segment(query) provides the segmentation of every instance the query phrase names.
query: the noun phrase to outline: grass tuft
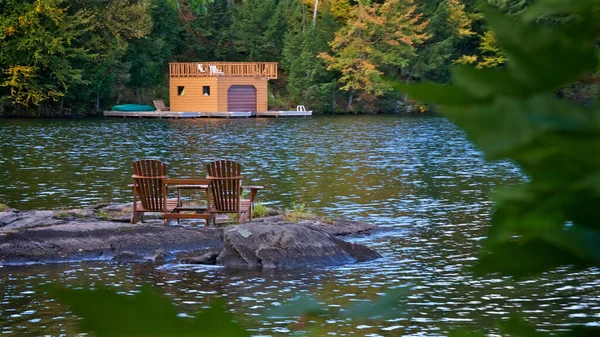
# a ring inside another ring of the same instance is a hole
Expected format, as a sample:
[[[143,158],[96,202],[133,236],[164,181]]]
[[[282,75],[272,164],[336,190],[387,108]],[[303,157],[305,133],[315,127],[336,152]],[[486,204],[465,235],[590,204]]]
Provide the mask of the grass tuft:
[[[270,211],[268,207],[263,204],[259,202],[254,206],[253,211],[253,218],[260,218],[264,217],[268,215]]]
[[[296,223],[301,220],[313,220],[317,219],[317,215],[310,210],[306,208],[305,204],[301,203],[302,204],[294,204],[292,210],[288,210],[284,211],[284,219],[288,221]]]

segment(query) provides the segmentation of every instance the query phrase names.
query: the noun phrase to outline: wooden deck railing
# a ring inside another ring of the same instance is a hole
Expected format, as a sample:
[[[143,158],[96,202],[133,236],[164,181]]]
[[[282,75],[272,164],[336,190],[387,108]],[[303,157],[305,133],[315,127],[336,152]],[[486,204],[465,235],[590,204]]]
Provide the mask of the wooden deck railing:
[[[169,63],[170,77],[201,77],[210,76],[241,77],[265,77],[269,79],[277,79],[278,62],[190,62],[186,63]]]

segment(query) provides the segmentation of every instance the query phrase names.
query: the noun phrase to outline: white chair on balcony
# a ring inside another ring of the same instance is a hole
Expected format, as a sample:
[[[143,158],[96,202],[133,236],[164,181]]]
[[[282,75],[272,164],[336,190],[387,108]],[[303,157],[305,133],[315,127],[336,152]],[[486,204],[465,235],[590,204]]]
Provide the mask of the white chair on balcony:
[[[198,70],[200,75],[203,76],[204,76],[206,72],[205,71],[203,68],[203,65],[202,64],[198,64]]]
[[[224,76],[224,72],[218,69],[216,65],[209,65],[209,69],[211,77],[212,76]]]

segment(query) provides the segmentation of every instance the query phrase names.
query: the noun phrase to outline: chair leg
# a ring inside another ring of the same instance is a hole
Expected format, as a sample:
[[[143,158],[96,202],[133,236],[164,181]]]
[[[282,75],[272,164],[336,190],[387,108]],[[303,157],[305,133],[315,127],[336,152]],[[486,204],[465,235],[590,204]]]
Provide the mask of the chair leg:
[[[134,211],[132,215],[131,222],[133,224],[135,224],[141,221],[143,224],[143,212]]]
[[[244,212],[239,212],[238,215],[238,219],[239,219],[238,223],[241,224],[245,223],[248,217],[248,212],[246,211]]]

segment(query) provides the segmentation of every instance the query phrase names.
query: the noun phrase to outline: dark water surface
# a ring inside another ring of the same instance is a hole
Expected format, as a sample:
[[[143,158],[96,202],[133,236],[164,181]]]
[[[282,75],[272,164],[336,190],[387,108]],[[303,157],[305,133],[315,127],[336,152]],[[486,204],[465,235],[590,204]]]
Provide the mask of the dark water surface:
[[[407,312],[393,319],[359,322],[324,317],[313,323],[322,326],[324,336],[444,336],[454,327],[476,328],[494,333],[494,322],[518,314],[544,330],[559,331],[573,325],[600,325],[600,278],[598,269],[581,272],[558,270],[536,278],[516,281],[509,278],[474,276],[462,269],[473,263],[493,210],[489,195],[494,189],[521,181],[525,178],[516,166],[508,162],[486,163],[482,154],[469,143],[462,132],[440,117],[418,117],[369,116],[363,117],[327,117],[298,119],[190,120],[116,120],[94,119],[68,120],[0,120],[0,201],[18,209],[68,208],[92,205],[102,201],[130,201],[131,162],[138,158],[153,157],[167,161],[170,176],[204,177],[206,163],[212,159],[231,158],[242,162],[246,179],[267,188],[259,194],[262,201],[281,209],[302,202],[322,215],[367,221],[386,228],[372,236],[352,239],[376,248],[384,257],[376,261],[348,266],[299,271],[229,271],[213,267],[165,266],[157,270],[147,266],[121,266],[104,263],[10,267],[0,267],[0,336],[77,336],[77,318],[37,286],[50,282],[74,287],[109,286],[123,293],[134,293],[141,283],[152,283],[178,306],[182,316],[194,314],[215,297],[224,297],[240,320],[249,326],[254,336],[283,336],[292,333],[294,319],[264,319],[258,316],[303,292],[316,293],[331,312],[360,301],[376,298],[389,288],[408,286],[413,290],[402,302]]]

